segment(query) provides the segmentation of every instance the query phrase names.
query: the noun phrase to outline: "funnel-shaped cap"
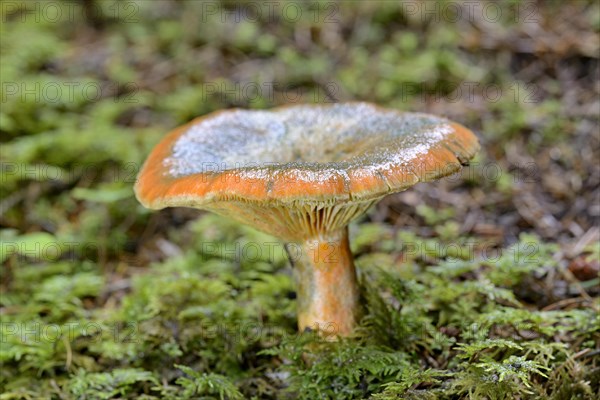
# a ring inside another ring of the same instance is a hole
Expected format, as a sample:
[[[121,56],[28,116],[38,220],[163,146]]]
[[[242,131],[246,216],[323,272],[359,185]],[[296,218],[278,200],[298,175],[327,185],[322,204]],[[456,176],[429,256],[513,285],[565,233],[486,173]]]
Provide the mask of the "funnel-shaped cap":
[[[228,110],[207,115],[175,130],[156,146],[140,173],[135,188],[136,194],[142,205],[157,209],[172,206],[185,206],[205,209],[229,216],[286,240],[296,240],[319,236],[342,228],[385,195],[404,190],[417,183],[436,179],[456,172],[473,157],[479,147],[477,139],[471,131],[446,119],[426,114],[397,112],[362,102],[330,105],[298,105],[282,107],[268,111]]]

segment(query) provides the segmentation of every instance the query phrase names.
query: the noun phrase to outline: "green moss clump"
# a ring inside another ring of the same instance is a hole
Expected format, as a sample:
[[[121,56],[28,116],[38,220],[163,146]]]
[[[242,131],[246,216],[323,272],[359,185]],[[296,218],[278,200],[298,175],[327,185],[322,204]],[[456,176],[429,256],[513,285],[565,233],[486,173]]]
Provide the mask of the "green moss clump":
[[[597,49],[592,38],[598,31],[598,2],[502,3],[502,18],[496,22],[451,20],[454,3],[436,2],[449,18],[422,17],[400,2],[283,2],[257,16],[254,6],[200,1],[64,2],[2,2],[0,32],[0,399],[392,399],[595,399],[600,391],[599,247],[597,243],[597,114],[591,109],[597,96]],[[387,199],[349,229],[360,280],[365,316],[354,336],[334,343],[297,330],[294,283],[283,245],[275,239],[216,216],[183,209],[155,212],[141,208],[132,191],[139,166],[159,138],[174,127],[212,111],[230,107],[265,108],[286,103],[326,103],[359,99],[405,110],[441,113],[474,129],[483,141],[482,151],[464,174]],[[540,36],[532,36],[528,18],[536,18]],[[296,20],[295,6],[304,7]]]

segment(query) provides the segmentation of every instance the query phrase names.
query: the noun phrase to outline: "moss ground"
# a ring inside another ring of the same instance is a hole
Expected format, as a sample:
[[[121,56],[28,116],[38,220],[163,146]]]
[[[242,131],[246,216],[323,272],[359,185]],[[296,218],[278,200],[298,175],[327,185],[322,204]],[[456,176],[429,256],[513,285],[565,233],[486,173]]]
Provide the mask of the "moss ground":
[[[594,1],[477,3],[469,11],[455,2],[243,2],[159,1],[3,2],[0,30],[1,131],[0,269],[0,399],[361,399],[594,399],[600,390],[599,245],[600,152],[598,64],[600,8]],[[483,145],[479,157],[461,174],[387,198],[349,229],[359,271],[365,316],[354,337],[334,343],[296,332],[294,285],[283,247],[276,239],[215,216],[186,208],[151,212],[138,205],[131,190],[140,163],[163,134],[194,117],[226,107],[264,108],[291,102],[322,102],[364,100],[400,109],[443,114],[477,131]]]

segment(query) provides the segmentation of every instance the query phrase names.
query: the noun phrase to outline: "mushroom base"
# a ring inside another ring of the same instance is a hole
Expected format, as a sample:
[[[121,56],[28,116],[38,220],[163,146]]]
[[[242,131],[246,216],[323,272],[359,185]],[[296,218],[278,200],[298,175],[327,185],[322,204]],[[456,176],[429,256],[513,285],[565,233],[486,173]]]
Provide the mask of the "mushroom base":
[[[348,336],[353,330],[357,323],[359,316],[359,292],[355,268],[349,245],[347,227],[323,237],[307,240],[301,243],[289,243],[287,247],[289,256],[292,263],[297,284],[298,322],[300,332],[308,329],[318,331],[321,335],[330,337],[341,336]]]

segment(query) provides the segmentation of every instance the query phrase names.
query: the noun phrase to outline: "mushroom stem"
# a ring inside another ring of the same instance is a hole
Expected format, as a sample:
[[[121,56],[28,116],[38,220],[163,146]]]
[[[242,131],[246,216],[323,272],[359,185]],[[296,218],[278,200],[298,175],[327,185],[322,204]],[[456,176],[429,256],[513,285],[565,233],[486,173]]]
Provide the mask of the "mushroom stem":
[[[359,315],[359,292],[353,258],[350,251],[347,226],[338,231],[330,233],[323,237],[310,239],[300,243],[291,243],[287,246],[290,259],[293,265],[297,284],[298,322],[300,332],[308,329],[318,331],[321,335],[332,336],[348,336],[356,325]]]

